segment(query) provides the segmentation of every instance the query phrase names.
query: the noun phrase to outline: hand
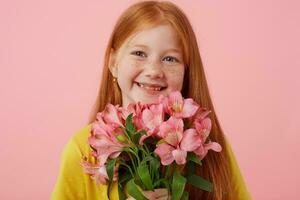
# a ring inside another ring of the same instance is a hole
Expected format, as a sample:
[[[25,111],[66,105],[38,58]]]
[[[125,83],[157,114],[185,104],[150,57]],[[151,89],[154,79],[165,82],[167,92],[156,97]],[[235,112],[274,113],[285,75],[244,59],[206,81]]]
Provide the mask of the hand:
[[[160,189],[156,189],[153,191],[143,191],[142,193],[147,199],[152,200],[171,200],[171,196],[169,195],[168,197],[168,190],[164,188]],[[125,200],[136,200],[132,197],[130,197]]]

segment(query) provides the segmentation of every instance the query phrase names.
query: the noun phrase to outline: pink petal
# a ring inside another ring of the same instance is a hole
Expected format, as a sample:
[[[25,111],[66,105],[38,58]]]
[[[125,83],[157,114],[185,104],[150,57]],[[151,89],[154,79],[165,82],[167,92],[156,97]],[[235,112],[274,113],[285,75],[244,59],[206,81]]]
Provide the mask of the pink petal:
[[[115,152],[111,154],[110,154],[109,158],[114,159],[118,157],[121,153],[121,151],[117,151],[119,152]]]
[[[103,154],[98,154],[97,159],[99,161],[99,165],[105,165],[106,162],[109,156],[109,154],[107,153],[105,154],[101,153]]]
[[[172,151],[172,154],[175,160],[178,165],[182,165],[186,163],[186,160],[187,152],[183,150],[179,149],[176,149]]]
[[[174,91],[169,94],[169,99],[170,103],[175,104],[173,103],[183,105],[184,100],[181,93],[178,91]]]
[[[201,121],[202,127],[202,128],[207,130],[209,132],[210,131],[212,126],[211,119],[210,118],[206,118]]]
[[[164,112],[170,114],[168,115],[172,115],[172,112],[171,105],[169,105],[169,101],[168,97],[164,96],[165,95],[160,95],[159,98],[159,103],[163,105],[163,108]]]
[[[201,144],[201,139],[199,135],[196,131],[195,129],[188,129],[183,133],[183,137],[180,143],[180,147],[182,150],[189,151],[193,151],[198,148]]]
[[[209,142],[208,144],[204,144],[204,147],[208,150],[212,150],[217,152],[221,152],[222,150],[222,148],[220,144],[216,142]]]
[[[104,135],[108,136],[109,135],[107,131],[106,132],[105,127],[101,126],[101,125],[98,121],[94,121],[96,122],[93,122],[92,127],[92,131],[93,135]]]
[[[163,119],[163,107],[160,103],[159,105],[151,105],[149,109],[145,109],[142,114],[142,119],[144,123],[150,130],[153,129],[162,123]]]
[[[142,114],[142,119],[146,127],[147,125],[147,128],[151,129],[156,125],[152,122],[155,120],[153,120],[155,116],[153,114],[149,109],[145,109]]]
[[[182,111],[184,101],[182,96],[180,92],[178,91],[174,91],[176,92],[171,92],[169,95],[169,103],[170,107],[172,107],[173,112],[176,113],[181,113]]]
[[[199,116],[200,120],[201,120],[207,117],[210,112],[211,114],[211,111],[206,109],[207,108],[203,108],[202,107],[201,112]]]
[[[195,150],[194,149],[194,153],[200,157],[201,160],[205,155],[206,155],[207,151],[202,144]]]
[[[170,126],[174,129],[178,131],[183,132],[184,124],[182,119],[178,119],[174,117],[171,116],[168,120],[167,123],[171,125]]]
[[[123,148],[126,145],[124,145],[117,143],[112,142],[110,139],[104,136],[102,138],[98,139],[94,137],[90,137],[88,138],[88,142],[91,146],[97,150],[97,153],[98,159],[101,165],[105,164],[106,161],[109,156],[115,153],[121,152]]]
[[[199,148],[194,151],[199,157],[200,161],[201,160],[207,155],[209,149],[216,151],[216,152],[220,152],[222,149],[222,148],[218,143],[214,142],[209,142],[211,143],[201,145]]]
[[[100,167],[95,175],[93,176],[95,180],[97,185],[100,186],[98,185],[102,184],[106,185],[108,183],[108,179],[109,179],[107,174],[106,167],[105,165],[104,165]]]
[[[83,161],[79,164],[82,166],[85,173],[90,174],[92,175],[96,173],[96,172],[99,168],[100,167],[99,164],[92,164],[90,163],[86,160],[81,160]]]
[[[132,112],[133,114],[134,115],[135,115],[135,111],[132,107],[132,104],[129,104],[127,109],[123,108],[122,107],[121,114],[123,119],[126,119]]]
[[[199,106],[196,102],[191,99],[185,99],[184,102],[182,112],[183,119],[184,118],[192,117],[197,111],[199,107]]]
[[[168,143],[175,147],[178,145],[182,138],[183,132],[183,121],[182,119],[178,119],[172,116],[168,119],[168,121],[162,123],[162,124],[160,127],[159,133],[158,134]]]
[[[193,118],[194,118],[194,120],[200,121],[209,116],[207,115],[212,112],[206,108],[200,107],[199,107],[196,113]]]
[[[211,129],[212,126],[210,118],[207,118],[203,119],[203,120],[199,122],[200,121],[195,121],[195,127],[198,133],[201,135],[203,142],[205,142],[207,137],[209,136]]]
[[[93,126],[95,125],[95,131],[99,130],[97,129],[101,129],[106,132],[105,133],[105,134],[103,133],[105,132],[99,133],[101,136],[101,134],[108,135],[110,133],[114,131],[114,127],[110,124],[106,124],[103,119],[103,113],[97,113],[97,120],[98,120]],[[97,132],[93,132],[95,133],[93,134],[98,134]],[[94,129],[92,130],[94,131]]]
[[[103,112],[103,117],[108,124],[115,124],[119,126],[124,126],[122,120],[122,114],[118,109],[118,108],[111,104],[107,104]]]
[[[171,131],[173,132],[169,132],[167,136],[164,139],[167,143],[175,147],[178,145],[179,145],[180,142],[182,138],[182,132],[176,131]]]
[[[81,165],[86,173],[90,175],[91,175],[92,178],[95,179],[97,185],[103,184],[107,184],[108,177],[107,174],[105,165],[95,164],[89,163],[85,158],[81,163]]]
[[[147,135],[142,135],[139,141],[139,144],[142,145],[143,145],[145,139],[149,138],[147,137],[160,138],[157,134],[159,129],[159,127],[155,127],[154,129],[146,131],[147,133]]]
[[[173,158],[172,152],[174,149],[173,147],[167,144],[162,144],[158,145],[154,152],[160,157],[162,165],[168,165],[172,163],[174,160],[174,156]]]
[[[171,125],[166,121],[162,123],[159,128],[158,136],[162,138],[165,138],[167,135],[172,129]]]
[[[150,136],[142,135],[139,141],[139,145],[143,145],[144,144],[144,140],[148,138]]]

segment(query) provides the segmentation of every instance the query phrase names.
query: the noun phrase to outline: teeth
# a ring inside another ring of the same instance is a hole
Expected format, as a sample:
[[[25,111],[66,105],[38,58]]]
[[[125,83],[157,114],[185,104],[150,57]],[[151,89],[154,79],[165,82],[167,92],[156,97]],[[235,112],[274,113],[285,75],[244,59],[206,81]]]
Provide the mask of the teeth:
[[[142,88],[144,88],[148,90],[156,91],[160,91],[162,87],[153,87],[149,86],[139,83],[137,84]]]

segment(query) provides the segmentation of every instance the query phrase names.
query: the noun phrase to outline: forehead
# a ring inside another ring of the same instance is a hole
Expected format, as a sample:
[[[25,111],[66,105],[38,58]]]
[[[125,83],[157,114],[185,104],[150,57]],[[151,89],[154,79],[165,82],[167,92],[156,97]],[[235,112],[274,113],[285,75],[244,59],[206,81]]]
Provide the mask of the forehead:
[[[128,41],[126,46],[131,47],[137,45],[144,45],[150,47],[161,49],[171,48],[175,48],[180,49],[180,41],[176,31],[175,30],[172,26],[168,25],[162,25],[140,31],[131,36]]]

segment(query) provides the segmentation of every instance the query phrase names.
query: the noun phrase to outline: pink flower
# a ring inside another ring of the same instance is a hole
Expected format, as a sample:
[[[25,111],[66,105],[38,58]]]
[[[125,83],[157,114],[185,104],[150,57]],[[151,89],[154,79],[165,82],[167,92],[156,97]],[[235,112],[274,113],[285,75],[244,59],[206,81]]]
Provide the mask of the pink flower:
[[[174,147],[169,145],[165,143],[164,143],[157,145],[157,148],[155,149],[155,153],[160,157],[161,161],[161,162],[163,165],[167,165],[171,164],[174,160],[175,159],[172,153],[175,149]]]
[[[212,150],[217,152],[221,152],[222,150],[222,148],[220,144],[215,142],[211,142],[211,141],[206,144],[203,144],[195,150],[194,151],[195,154],[198,155],[199,159],[201,160],[207,155],[208,151],[208,150]]]
[[[113,133],[114,129],[115,129],[112,125],[108,124],[106,124],[103,120],[102,113],[97,113],[97,118],[98,120],[92,123],[92,134],[96,136],[99,136],[104,135],[108,137],[110,137],[111,133]]]
[[[163,109],[163,105],[162,104],[158,104],[156,105],[152,105],[148,108],[144,109],[142,113],[142,119],[145,126],[148,130],[153,130],[159,126],[163,121],[164,117]]]
[[[81,165],[86,173],[90,175],[91,175],[92,179],[94,179],[95,180],[97,185],[99,186],[101,184],[107,184],[109,179],[108,176],[107,172],[106,167],[105,165],[95,164],[90,163],[86,160],[88,159],[84,157],[81,163]],[[114,171],[113,181],[117,181],[118,179],[118,167],[116,167],[115,166]]]
[[[201,144],[201,137],[197,134],[195,129],[188,129],[183,132],[183,119],[178,119],[174,117],[170,117],[167,121],[162,123],[158,135],[162,138],[164,142],[157,145],[155,152],[160,158],[163,165],[169,165],[175,160],[177,164],[181,165],[185,164],[186,160],[187,152],[192,151],[198,148]]]
[[[174,91],[176,92],[171,92],[168,97],[161,96],[160,95],[159,100],[164,106],[165,111],[171,116],[173,116],[179,118],[188,118],[194,115],[199,107],[199,105],[190,98],[186,99],[184,99],[179,91]]]
[[[132,103],[128,105],[127,109],[123,109],[123,118],[125,119],[132,113],[133,113],[133,117],[132,119],[133,123],[137,128],[137,130],[143,129],[145,125],[144,124],[142,118],[142,114],[143,110],[149,107],[149,105],[147,104],[142,104],[139,102],[135,104]]]
[[[216,142],[208,141],[206,141],[210,133],[212,125],[211,122],[210,118],[206,117],[208,115],[209,111],[206,111],[199,115],[200,117],[195,120],[194,124],[197,132],[200,136],[202,141],[202,144],[195,150],[194,151],[198,156],[201,161],[207,154],[209,149],[216,151],[216,152],[220,152],[222,149],[221,145]]]
[[[147,138],[158,132],[160,126],[164,119],[163,105],[162,104],[158,104],[156,105],[152,105],[148,108],[145,108],[142,112],[142,122],[144,125],[144,129],[147,133],[147,135],[142,135],[142,136],[139,142],[141,144],[143,144],[143,141]]]
[[[110,138],[113,139],[115,138],[116,131],[118,131],[120,127],[124,127],[124,119],[122,118],[122,114],[121,110],[118,106],[114,106],[110,104],[107,104],[103,112],[100,112],[96,114],[97,121],[93,122],[92,125],[92,135],[98,137],[105,136]]]
[[[203,141],[204,142],[205,142],[210,133],[212,125],[211,123],[211,119],[207,117],[203,118],[201,118],[195,119],[194,124],[197,131],[200,135]]]
[[[94,136],[90,136],[88,139],[88,143],[95,149],[97,158],[100,164],[100,165],[104,165],[108,158],[115,158],[119,156],[123,149],[123,148],[127,146],[127,144],[125,144],[119,141],[118,140],[115,136],[109,137],[103,135],[101,136],[96,137]]]
[[[125,135],[120,127],[124,127],[124,120],[122,117],[122,110],[118,106],[114,106],[110,104],[107,104],[103,112],[97,114],[97,120],[92,125],[92,135],[88,138],[88,142],[93,148],[100,163],[100,165],[104,165],[108,158],[114,158],[118,156],[127,144],[120,142],[117,136],[121,135],[125,138]]]
[[[107,124],[109,124],[113,126],[120,127],[124,127],[124,119],[122,117],[122,109],[117,106],[119,105],[115,106],[111,104],[107,104],[105,107],[105,108],[102,113],[102,116],[104,120]]]

